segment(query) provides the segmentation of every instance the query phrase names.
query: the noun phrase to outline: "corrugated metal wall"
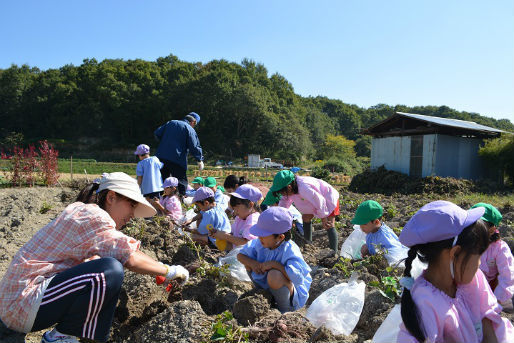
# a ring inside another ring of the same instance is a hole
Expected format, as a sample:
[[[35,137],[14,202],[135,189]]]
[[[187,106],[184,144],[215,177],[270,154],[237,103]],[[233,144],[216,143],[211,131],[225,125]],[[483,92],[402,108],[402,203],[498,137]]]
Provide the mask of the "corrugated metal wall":
[[[445,177],[449,176],[458,178],[475,179],[483,178],[487,175],[482,161],[478,155],[478,149],[483,142],[481,139],[450,136],[435,134],[423,136],[423,149],[422,176],[441,176]],[[372,138],[371,164],[371,168],[376,169],[384,164],[386,169],[400,172],[409,175],[410,168],[411,138],[410,136],[398,137]]]
[[[410,137],[406,136],[402,137],[397,137],[375,138],[372,139],[371,161],[371,168],[376,169],[383,165],[389,170],[397,171],[402,173],[409,174],[410,152]]]

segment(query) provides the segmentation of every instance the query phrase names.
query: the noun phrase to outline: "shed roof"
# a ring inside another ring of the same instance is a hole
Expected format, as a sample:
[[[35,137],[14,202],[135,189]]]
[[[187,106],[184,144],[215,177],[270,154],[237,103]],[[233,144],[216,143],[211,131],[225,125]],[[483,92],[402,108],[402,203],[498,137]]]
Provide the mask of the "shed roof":
[[[399,112],[396,112],[394,115],[362,131],[362,133],[374,136],[401,136],[427,134],[437,133],[458,136],[464,136],[490,138],[498,136],[505,131],[475,123],[475,122],[453,119]]]

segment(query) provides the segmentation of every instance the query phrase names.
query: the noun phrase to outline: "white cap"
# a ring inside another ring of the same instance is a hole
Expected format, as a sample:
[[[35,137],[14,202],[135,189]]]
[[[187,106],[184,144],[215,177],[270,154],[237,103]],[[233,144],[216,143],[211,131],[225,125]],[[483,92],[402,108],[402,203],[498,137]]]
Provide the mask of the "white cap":
[[[102,174],[102,178],[100,180],[100,184],[97,192],[100,192],[106,189],[111,190],[117,193],[133,200],[139,203],[134,212],[134,217],[150,217],[156,215],[156,210],[142,195],[136,180],[123,172],[114,172],[112,173],[106,173]]]

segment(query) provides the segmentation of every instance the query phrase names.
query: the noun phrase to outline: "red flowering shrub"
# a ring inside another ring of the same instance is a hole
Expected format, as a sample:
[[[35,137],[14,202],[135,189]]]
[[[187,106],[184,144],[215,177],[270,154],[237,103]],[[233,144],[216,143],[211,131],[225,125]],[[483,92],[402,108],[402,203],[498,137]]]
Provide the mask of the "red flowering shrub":
[[[50,186],[55,185],[58,181],[59,176],[58,169],[58,151],[50,144],[45,140],[39,142],[40,146],[39,148],[40,154],[40,173],[44,184]]]

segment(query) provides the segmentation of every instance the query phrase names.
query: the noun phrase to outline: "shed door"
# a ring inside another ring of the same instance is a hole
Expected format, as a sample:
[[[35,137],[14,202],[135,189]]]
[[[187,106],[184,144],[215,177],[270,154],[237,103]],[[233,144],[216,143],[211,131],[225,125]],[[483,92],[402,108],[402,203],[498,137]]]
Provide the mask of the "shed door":
[[[410,164],[409,173],[410,176],[418,177],[422,177],[423,150],[423,138],[422,134],[417,136],[411,136],[410,160]]]

